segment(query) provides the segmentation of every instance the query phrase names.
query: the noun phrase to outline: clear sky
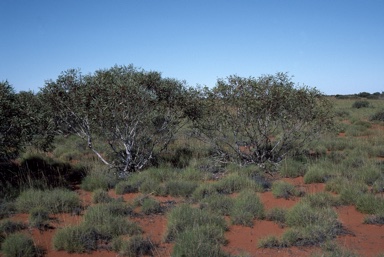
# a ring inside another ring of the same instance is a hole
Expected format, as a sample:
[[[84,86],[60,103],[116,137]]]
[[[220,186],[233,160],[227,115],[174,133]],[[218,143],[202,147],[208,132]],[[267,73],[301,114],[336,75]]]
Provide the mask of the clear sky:
[[[188,85],[214,86],[217,80],[235,74],[245,77],[287,72],[294,77],[294,82],[316,88],[327,94],[346,94],[366,91],[371,93],[384,91],[384,0],[232,0],[67,0],[63,1],[45,0],[0,0],[0,81],[8,80],[17,91],[30,90],[37,92],[48,79],[56,79],[61,72],[71,68],[79,68],[85,74],[116,65],[134,65],[143,69],[162,72],[163,76],[187,81]]]

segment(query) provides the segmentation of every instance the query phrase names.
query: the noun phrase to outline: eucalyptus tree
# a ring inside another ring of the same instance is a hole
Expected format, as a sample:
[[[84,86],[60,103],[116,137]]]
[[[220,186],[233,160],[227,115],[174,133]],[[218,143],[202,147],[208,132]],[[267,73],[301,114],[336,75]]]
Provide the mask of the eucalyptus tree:
[[[202,104],[204,112],[201,119],[196,120],[195,125],[198,134],[201,139],[211,144],[214,155],[220,162],[238,162],[243,165],[252,163],[264,165],[268,163],[277,164],[288,154],[301,149],[323,132],[333,126],[332,104],[317,89],[304,86],[295,86],[290,77],[285,73],[278,73],[274,75],[265,75],[258,78],[251,77],[247,78],[236,76],[230,76],[225,79],[219,79],[215,87],[211,89],[205,88]]]
[[[163,78],[159,72],[148,72],[131,66],[115,66],[109,69],[98,70],[92,74],[84,75],[78,70],[72,69],[62,73],[55,81],[48,81],[42,91],[45,100],[52,108],[58,125],[62,132],[74,133],[86,141],[88,146],[104,164],[121,171],[130,172],[140,170],[147,166],[156,153],[165,149],[177,131],[187,122],[186,115],[187,111],[186,104],[188,92],[184,82],[169,78]],[[94,143],[96,139],[108,147],[114,155],[105,155]]]

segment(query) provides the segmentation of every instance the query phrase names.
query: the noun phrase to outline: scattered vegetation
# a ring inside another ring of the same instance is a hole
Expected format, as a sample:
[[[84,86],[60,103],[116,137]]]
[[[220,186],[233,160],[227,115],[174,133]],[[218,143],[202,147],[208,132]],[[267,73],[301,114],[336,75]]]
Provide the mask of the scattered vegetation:
[[[287,182],[283,181],[275,181],[272,185],[272,194],[277,198],[283,198],[288,199],[292,197],[296,197],[301,195],[301,192],[300,192],[291,184]]]
[[[5,257],[16,257],[20,256],[27,257],[35,257],[43,255],[42,254],[42,250],[35,246],[35,245],[32,239],[29,237],[25,235],[20,233],[16,233],[9,236],[5,239],[1,245],[1,250]]]

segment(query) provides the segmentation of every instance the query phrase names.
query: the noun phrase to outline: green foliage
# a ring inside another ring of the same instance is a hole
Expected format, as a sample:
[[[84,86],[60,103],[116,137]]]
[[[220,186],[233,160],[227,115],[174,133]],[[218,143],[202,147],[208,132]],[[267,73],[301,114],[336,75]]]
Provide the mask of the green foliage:
[[[92,201],[94,204],[101,203],[108,203],[114,200],[113,199],[113,198],[108,195],[108,192],[102,189],[96,189],[93,193],[92,197]]]
[[[132,236],[129,240],[123,241],[122,241],[120,246],[119,249],[119,253],[123,256],[134,257],[138,256],[142,256],[153,255],[153,249],[154,247],[152,243],[149,239],[143,238],[143,237],[139,235],[134,235],[136,236]]]
[[[61,130],[77,134],[86,142],[88,147],[107,165],[120,171],[127,172],[139,170],[149,166],[155,155],[165,149],[174,135],[187,121],[185,117],[192,115],[191,108],[192,90],[188,90],[183,82],[168,78],[162,78],[160,72],[147,72],[131,66],[117,66],[104,70],[98,70],[92,74],[83,76],[79,71],[74,69],[64,72],[54,81],[48,81],[41,92],[47,104],[52,107],[52,111],[59,123]],[[108,156],[103,156],[97,146],[92,142],[98,139],[106,145],[113,154]]]
[[[121,181],[116,184],[115,189],[116,194],[122,195],[124,194],[133,193],[137,193],[139,188],[138,182],[129,180],[127,181]]]
[[[80,253],[89,252],[97,249],[97,241],[99,237],[98,233],[95,228],[91,226],[87,226],[83,224],[79,224],[81,225],[65,227],[58,230],[55,234],[53,238],[53,248],[59,251],[64,250],[70,253]]]
[[[104,204],[98,204],[88,208],[84,216],[84,225],[92,227],[96,230],[98,234],[107,239],[111,239],[118,236],[123,235],[133,235],[139,233],[141,230],[137,224],[130,221],[125,217],[124,213],[121,213],[121,208],[115,209],[116,205]]]
[[[283,198],[288,199],[292,197],[295,197],[300,195],[300,192],[291,184],[287,182],[283,181],[275,181],[272,185],[272,194],[277,198]]]
[[[234,201],[231,197],[224,195],[218,194],[214,194],[202,199],[200,202],[200,207],[208,209],[211,212],[216,213],[220,215],[229,215],[232,211],[234,205]]]
[[[49,211],[44,207],[35,207],[29,211],[29,224],[31,227],[35,227],[39,229],[45,229],[48,224],[49,226]]]
[[[329,167],[319,164],[315,165],[311,165],[308,170],[306,174],[304,176],[304,183],[308,184],[313,183],[323,183],[325,182],[333,176],[332,171],[333,170],[329,170]]]
[[[335,211],[328,207],[316,208],[311,207],[311,205],[303,201],[297,204],[289,210],[286,216],[286,224],[291,228],[282,235],[281,242],[281,246],[290,246],[294,245],[298,246],[303,245],[316,245],[334,237],[342,232],[341,225],[338,220]]]
[[[110,173],[103,171],[92,171],[82,180],[81,187],[81,188],[87,191],[93,191],[97,189],[102,189],[106,190],[112,188],[117,184],[117,180],[116,176]]]
[[[168,215],[168,219],[167,228],[164,239],[168,242],[173,241],[178,238],[179,238],[180,234],[184,232],[200,226],[215,226],[219,228],[224,231],[227,229],[227,225],[224,219],[221,217],[211,213],[206,210],[197,209],[185,204],[182,204],[172,209]]]
[[[285,224],[286,218],[287,209],[276,207],[273,208],[267,211],[265,216],[266,220],[273,221],[280,224]]]
[[[1,250],[5,257],[21,257],[19,256],[28,257],[35,257],[40,255],[40,251],[35,245],[32,239],[29,237],[23,234],[16,233],[11,235],[7,237],[1,245]]]
[[[313,208],[320,208],[327,207],[327,208],[341,205],[341,202],[339,198],[330,194],[326,192],[318,192],[320,193],[308,194],[302,199],[302,202],[307,203]]]
[[[262,219],[264,216],[264,207],[259,198],[253,191],[249,190],[243,190],[236,199],[233,206],[231,214],[231,219],[234,225],[235,224],[253,227],[253,221],[255,218]]]
[[[207,225],[203,225],[191,228],[191,229],[183,231],[177,238],[173,249],[172,256],[175,257],[189,257],[202,256],[223,257],[228,256],[221,251],[221,246],[225,241],[224,232],[221,228],[214,225]]]
[[[313,257],[356,257],[360,256],[356,253],[352,251],[340,246],[333,242],[325,242],[322,246],[322,252],[320,253],[316,253],[310,256]]]
[[[209,91],[207,87],[203,93],[205,101],[201,101],[203,116],[194,123],[202,138],[211,143],[215,157],[224,162],[237,162],[243,164],[255,163],[267,165],[280,162],[288,154],[302,148],[324,131],[333,126],[332,103],[315,89],[304,87],[295,87],[289,76],[285,73],[278,73],[274,75],[266,75],[259,78],[242,78],[238,76],[231,76],[226,79],[219,79],[215,87]]]
[[[217,189],[215,184],[211,183],[203,183],[199,185],[192,194],[191,198],[196,202],[213,195],[218,194]]]
[[[16,200],[15,204],[17,211],[26,213],[37,207],[41,207],[47,209],[50,213],[71,212],[76,208],[80,207],[80,202],[79,197],[76,192],[71,191],[64,189],[56,188],[56,189],[41,191],[43,190],[29,189],[22,192]]]
[[[340,194],[340,201],[344,204],[348,205],[349,204],[355,204],[360,195],[368,191],[368,187],[364,184],[360,182],[349,182],[351,183],[344,184],[341,189]]]
[[[12,221],[7,219],[8,220],[1,220],[0,223],[0,242],[1,244],[2,240],[11,234],[24,229],[27,227],[25,223]]]
[[[370,118],[371,121],[379,121],[383,122],[384,120],[384,110],[380,110],[382,111],[379,111],[372,115]]]
[[[267,237],[260,239],[258,243],[258,247],[261,248],[276,248],[281,247],[279,239],[275,236],[267,236]]]
[[[364,224],[371,224],[380,225],[384,225],[384,211],[381,211],[380,213],[372,215],[369,215],[364,218]]]
[[[244,189],[251,189],[262,192],[264,189],[261,184],[258,184],[253,180],[245,176],[240,175],[240,173],[232,173],[224,177],[217,182],[215,184],[216,191],[220,193],[226,194],[230,194],[236,192],[238,192]]]
[[[160,202],[153,198],[148,197],[143,200],[141,204],[141,210],[144,214],[148,215],[149,214],[156,214],[162,212],[162,208],[161,207]]]
[[[288,158],[290,159],[284,159],[281,166],[280,173],[282,177],[288,177],[293,178],[301,176],[304,176],[308,169],[307,165],[304,163],[303,162],[292,159]]]
[[[198,185],[198,182],[179,180],[172,180],[165,183],[166,191],[169,195],[177,197],[178,196],[184,197],[188,197],[194,192]]]
[[[363,213],[370,214],[383,213],[384,211],[384,200],[380,197],[373,195],[374,194],[364,193],[366,194],[361,194],[357,197],[356,204],[356,209],[361,212]]]
[[[359,101],[355,101],[352,106],[352,108],[356,108],[358,109],[362,108],[366,108],[370,106],[370,105],[369,101],[365,100],[357,100]]]

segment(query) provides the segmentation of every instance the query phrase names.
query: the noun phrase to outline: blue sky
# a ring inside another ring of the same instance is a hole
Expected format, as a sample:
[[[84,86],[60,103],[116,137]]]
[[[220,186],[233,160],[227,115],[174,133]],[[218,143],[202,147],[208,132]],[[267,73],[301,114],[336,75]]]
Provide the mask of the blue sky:
[[[286,72],[293,76],[294,82],[316,88],[327,94],[344,94],[364,92],[384,92],[384,0],[378,0],[331,0],[272,0],[268,1],[226,0],[78,0],[55,1],[49,0],[0,0],[0,81],[8,80],[17,91],[30,90],[37,92],[48,79],[56,79],[61,72],[71,68],[79,68],[85,74],[116,65],[133,65],[144,69],[162,72],[163,76],[187,81],[188,85],[214,86],[217,80],[235,74],[245,77]]]

